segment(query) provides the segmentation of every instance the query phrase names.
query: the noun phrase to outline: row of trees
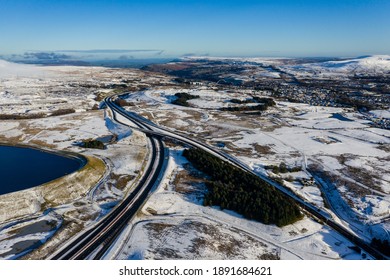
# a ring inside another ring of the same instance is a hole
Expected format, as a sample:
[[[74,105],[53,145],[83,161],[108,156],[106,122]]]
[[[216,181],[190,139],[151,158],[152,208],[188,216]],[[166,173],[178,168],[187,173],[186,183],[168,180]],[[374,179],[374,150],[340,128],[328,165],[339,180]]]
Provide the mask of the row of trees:
[[[241,104],[254,103],[253,99],[247,99],[243,100],[237,99],[231,99],[230,102],[236,104]]]
[[[281,162],[279,166],[273,165],[265,166],[265,169],[269,170],[273,170],[271,171],[276,174],[281,173],[294,172],[298,172],[302,170],[302,168],[301,166],[289,167],[283,162]]]
[[[283,195],[272,186],[255,175],[245,172],[238,168],[226,162],[199,149],[190,148],[185,150],[183,154],[196,168],[210,176],[211,180],[206,183],[208,190],[204,200],[204,205],[207,206],[215,205],[219,206],[223,209],[233,210],[247,218],[256,220],[266,224],[275,224],[279,226],[287,225],[301,219],[302,215],[299,208],[293,200]]]
[[[66,109],[60,109],[52,111],[48,116],[47,114],[42,112],[38,113],[24,114],[0,114],[0,120],[12,120],[31,119],[44,118],[50,116],[57,116],[75,113],[76,112],[75,109],[70,108]]]
[[[45,113],[35,113],[33,114],[0,114],[0,120],[14,120],[27,119],[31,119],[42,118],[46,117]]]
[[[254,96],[254,97],[247,99],[243,100],[237,99],[231,99],[230,102],[232,103],[239,104],[256,103],[260,103],[264,104],[268,106],[275,106],[276,104],[273,98],[267,97],[260,97]]]
[[[368,111],[376,109],[376,107],[374,103],[370,103],[366,100],[362,100],[353,98],[348,96],[344,94],[339,94],[341,95],[337,95],[336,99],[336,103],[337,102],[346,106],[353,107],[357,109],[355,110],[366,110]]]
[[[390,256],[390,245],[389,240],[383,240],[383,241],[377,238],[373,238],[371,244],[372,246],[376,248],[384,254],[388,256]]]
[[[85,140],[82,140],[81,145],[82,147],[86,148],[101,149],[105,149],[105,146],[103,142],[99,140],[89,139]]]
[[[51,113],[51,116],[58,116],[62,115],[71,114],[76,112],[75,109],[71,108],[67,108],[69,109],[60,109],[56,110]]]
[[[263,111],[267,110],[268,107],[266,105],[262,104],[258,104],[258,105],[249,106],[231,107],[223,107],[219,110],[224,111],[238,112],[249,111]]]
[[[199,98],[199,96],[197,95],[193,95],[184,92],[180,92],[175,94],[175,96],[178,98],[173,101],[172,100],[172,104],[188,107],[190,106],[188,102],[188,100]]]
[[[129,106],[133,105],[133,104],[129,102],[124,99],[120,98],[116,98],[114,102],[117,105],[121,107]]]
[[[240,111],[238,112],[247,111],[264,111],[268,109],[268,107],[274,106],[276,105],[275,101],[271,98],[265,97],[251,97],[253,98],[243,100],[235,99],[231,99],[230,101],[231,103],[240,104],[255,103],[259,103],[256,105],[249,106],[231,107],[227,107],[221,108],[221,110],[226,111]]]

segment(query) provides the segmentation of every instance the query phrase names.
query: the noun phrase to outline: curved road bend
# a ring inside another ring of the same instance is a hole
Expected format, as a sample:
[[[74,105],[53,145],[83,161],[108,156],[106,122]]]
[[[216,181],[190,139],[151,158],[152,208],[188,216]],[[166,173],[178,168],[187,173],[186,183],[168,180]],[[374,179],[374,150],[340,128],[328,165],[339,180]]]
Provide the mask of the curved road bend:
[[[51,257],[51,259],[86,259],[90,254],[98,249],[94,259],[101,257],[114,241],[142,205],[161,174],[164,170],[163,169],[165,157],[165,149],[160,137],[147,136],[151,147],[151,158],[147,168],[134,191],[127,197],[104,218],[90,229],[84,232]],[[134,123],[142,129],[147,129],[148,127],[136,121]]]
[[[172,139],[174,140],[193,147],[199,148],[220,158],[238,167],[243,170],[259,177],[266,182],[280,191],[285,195],[295,200],[300,207],[314,216],[336,231],[357,246],[364,250],[374,258],[379,259],[390,259],[374,248],[358,236],[333,220],[331,216],[326,212],[306,201],[305,201],[290,190],[284,187],[267,177],[255,172],[248,166],[234,157],[223,152],[216,148],[189,137],[166,128],[161,127],[142,117],[133,112],[129,112],[115,104],[112,100],[116,96],[120,97],[123,95],[114,95],[105,99],[106,104],[113,110],[129,120],[136,123],[141,123],[148,127],[145,129],[138,129],[148,134]],[[123,94],[124,96],[128,94]]]

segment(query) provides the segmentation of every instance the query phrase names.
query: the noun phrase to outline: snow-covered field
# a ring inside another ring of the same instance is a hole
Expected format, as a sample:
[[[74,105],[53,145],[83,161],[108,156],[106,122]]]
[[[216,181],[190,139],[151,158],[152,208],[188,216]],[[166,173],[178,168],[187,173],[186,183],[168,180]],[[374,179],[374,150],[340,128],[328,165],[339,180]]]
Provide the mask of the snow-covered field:
[[[0,60],[0,79],[4,79],[33,78],[43,78],[49,76],[51,76],[50,72],[46,71],[45,67],[43,67],[32,65],[20,64],[9,62],[4,60]]]
[[[390,55],[374,55],[372,56],[367,56],[350,59],[345,59],[336,61],[332,61],[317,63],[311,63],[303,64],[295,66],[284,66],[283,69],[290,71],[296,74],[309,72],[310,73],[319,73],[331,75],[332,74],[340,74],[340,73],[349,75],[360,74],[364,73],[365,74],[390,74]]]
[[[0,259],[16,258],[30,252],[25,258],[38,259],[47,257],[61,244],[84,228],[96,222],[132,189],[148,156],[145,135],[114,122],[108,110],[95,110],[103,96],[118,92],[112,84],[128,83],[134,89],[127,99],[132,105],[127,108],[159,124],[207,142],[237,157],[258,172],[284,181],[285,185],[318,207],[329,207],[335,218],[345,220],[344,225],[357,232],[368,241],[373,237],[387,238],[390,227],[390,133],[386,130],[371,127],[369,121],[361,115],[348,109],[281,102],[258,115],[227,111],[219,109],[240,105],[232,103],[231,99],[249,100],[254,92],[250,89],[224,90],[203,85],[182,87],[171,82],[171,77],[134,70],[112,69],[93,67],[43,67],[18,65],[0,61],[0,115],[7,116],[15,114],[34,119],[0,120],[0,143],[19,143],[56,150],[64,150],[80,153],[94,160],[96,170],[87,185],[73,183],[82,172],[63,181],[69,188],[40,187],[0,198]],[[146,203],[105,258],[123,259],[365,259],[365,255],[355,252],[352,244],[332,229],[308,217],[291,225],[281,228],[247,220],[233,212],[201,206],[205,188],[202,180],[191,175],[180,147],[172,147],[170,151],[169,165],[163,182]],[[306,72],[314,71],[347,72],[352,67],[359,72],[364,67],[378,73],[388,71],[388,58],[383,56],[332,62],[304,65]],[[105,150],[81,148],[78,144],[84,139],[111,138]],[[291,73],[302,69],[295,65],[283,66],[282,59],[259,58],[246,61],[278,66]],[[171,104],[177,92],[186,92],[200,97],[188,101],[190,108]],[[263,70],[245,73],[235,78],[244,79],[249,76],[276,79],[281,78],[277,71]],[[272,167],[282,164],[301,170],[284,173],[277,172]],[[49,116],[60,109],[74,109],[75,113],[58,116]],[[388,118],[388,110],[369,112],[377,118]],[[371,67],[372,59],[381,60],[376,68]],[[43,114],[45,118],[37,118],[36,114]],[[41,243],[45,244],[34,250]]]
[[[309,62],[303,63],[291,58],[275,57],[255,57],[251,58],[231,57],[184,57],[183,60],[203,60],[229,62],[235,63],[239,62],[244,63],[256,63],[261,65],[264,67],[273,66],[287,73],[299,76],[331,77],[337,79],[341,76],[347,75],[346,76],[358,74],[373,75],[390,75],[390,55],[371,55],[354,58],[346,58],[333,61],[319,62]],[[239,78],[244,79],[249,77],[254,78],[256,75],[263,76],[270,78],[279,78],[280,75],[272,69],[267,69],[268,71],[263,70],[253,71],[242,72]]]
[[[40,114],[49,115],[59,110],[67,110],[72,109],[78,112],[85,112],[99,105],[101,99],[99,95],[107,95],[115,93],[115,85],[123,85],[124,81],[134,88],[148,86],[158,83],[163,83],[169,81],[164,75],[158,74],[147,74],[135,69],[113,69],[101,67],[57,66],[45,66],[25,65],[12,63],[0,60],[0,115],[20,114],[28,116],[35,114]]]
[[[170,161],[165,181],[144,206],[142,211],[122,235],[105,258],[126,259],[360,259],[364,257],[350,248],[354,247],[344,238],[329,228],[316,222],[309,218],[304,219],[291,225],[281,228],[266,225],[245,219],[233,212],[226,210],[222,211],[217,207],[202,207],[202,188],[196,188],[190,178],[186,177],[181,180],[177,180],[177,173],[183,171],[183,166],[186,162],[179,151],[171,151]]]
[[[370,111],[371,114],[377,118],[382,119],[390,119],[390,109],[388,110],[374,110]]]
[[[102,68],[62,67],[43,67],[19,65],[2,62],[0,66],[11,71],[2,70],[0,77],[0,114],[37,113],[50,114],[58,109],[73,108],[77,113],[41,118],[10,120],[1,120],[0,131],[0,143],[18,143],[47,149],[76,152],[88,157],[90,163],[79,171],[44,185],[14,193],[0,196],[0,258],[5,259],[21,257],[29,252],[24,258],[37,259],[45,258],[72,236],[90,224],[95,222],[120,201],[132,188],[138,177],[147,156],[146,138],[143,134],[113,122],[109,112],[104,110],[90,110],[93,104],[100,104],[95,99],[97,93],[104,92],[109,95],[113,90],[100,89],[99,85],[119,81],[125,77],[135,79],[141,84],[148,81],[153,84],[155,77],[146,77],[134,70],[114,70]],[[105,150],[80,148],[79,144],[83,139],[108,139]],[[98,87],[85,87],[86,81]],[[31,71],[40,76],[30,75]]]
[[[250,92],[232,92],[211,90],[204,87],[198,87],[185,91],[201,97],[189,101],[192,107],[183,107],[170,104],[174,94],[183,90],[170,88],[153,89],[137,93],[129,96],[128,101],[143,100],[143,104],[129,109],[134,110],[159,124],[187,133],[193,137],[205,140],[238,157],[258,172],[271,176],[280,177],[285,180],[285,184],[307,200],[321,207],[324,207],[323,192],[328,192],[328,199],[334,202],[333,209],[337,215],[347,220],[347,226],[356,231],[364,231],[364,236],[369,240],[374,236],[386,239],[386,222],[390,217],[390,182],[386,170],[390,170],[389,153],[386,149],[390,144],[390,134],[385,130],[372,128],[369,122],[359,114],[348,109],[316,106],[296,103],[281,102],[261,115],[247,115],[216,110],[228,105],[231,98],[249,98]],[[283,162],[290,167],[301,167],[303,171],[284,174],[275,174],[264,167],[271,165],[278,165]],[[317,171],[326,174],[327,182],[303,184],[303,180],[309,180]]]
[[[88,184],[76,174],[71,174],[58,182],[58,187],[53,188],[52,184],[6,195],[0,197],[0,233],[8,232],[7,228],[14,223],[15,219],[28,219],[27,224],[35,224],[40,217],[48,214],[42,214],[49,206],[51,215],[56,215],[72,225],[67,227],[63,226],[55,238],[46,243],[48,247],[53,248],[68,238],[72,232],[71,227],[78,231],[100,217],[115,205],[132,187],[144,162],[147,152],[145,136],[138,132],[129,130],[128,128],[110,124],[107,116],[105,120],[103,111],[93,111],[93,112],[73,114],[47,119],[41,119],[20,121],[18,126],[15,121],[3,121],[6,125],[2,126],[1,137],[3,143],[10,139],[28,145],[50,148],[56,150],[65,150],[80,153],[86,156],[102,159],[108,168],[100,168],[96,174],[86,170],[85,178],[94,181]],[[114,143],[109,144],[105,150],[89,149],[82,148],[74,144],[84,139],[92,139],[111,135],[118,135],[118,140]],[[12,248],[16,248],[22,237],[7,236],[4,247],[13,253]],[[45,253],[41,257],[38,251],[34,251],[30,258],[41,258]],[[7,255],[4,250],[3,258],[17,257],[12,255]],[[69,178],[76,175],[77,184]],[[25,250],[32,244],[26,242]],[[41,247],[40,251],[45,252],[45,247]],[[42,232],[41,236],[46,236],[46,232]],[[65,187],[70,183],[72,187]],[[67,234],[67,228],[71,232]],[[97,166],[93,166],[96,171]],[[20,202],[15,204],[15,200]],[[26,218],[31,216],[35,218]]]

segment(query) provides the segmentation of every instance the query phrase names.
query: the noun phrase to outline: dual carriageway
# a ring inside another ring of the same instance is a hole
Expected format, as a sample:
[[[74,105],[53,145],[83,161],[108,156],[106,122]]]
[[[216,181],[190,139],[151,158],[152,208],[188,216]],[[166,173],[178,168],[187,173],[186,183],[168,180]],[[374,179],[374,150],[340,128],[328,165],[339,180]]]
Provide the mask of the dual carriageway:
[[[135,189],[108,214],[103,219],[93,226],[71,240],[50,257],[53,259],[99,259],[103,258],[106,252],[115,241],[122,231],[145,202],[151,190],[158,185],[165,171],[166,162],[169,156],[168,152],[163,143],[163,139],[169,139],[188,147],[192,147],[201,149],[245,171],[258,176],[269,184],[274,187],[285,195],[293,199],[300,206],[303,211],[329,226],[364,251],[376,259],[388,259],[388,258],[350,230],[334,220],[329,213],[306,201],[290,190],[267,177],[254,172],[251,168],[234,157],[227,154],[217,148],[167,128],[158,126],[150,121],[132,112],[127,111],[114,102],[114,98],[119,98],[122,96],[111,96],[104,100],[107,107],[112,113],[114,121],[145,133],[149,142],[150,150],[150,155],[149,162]],[[118,119],[117,114],[126,119],[126,123]]]

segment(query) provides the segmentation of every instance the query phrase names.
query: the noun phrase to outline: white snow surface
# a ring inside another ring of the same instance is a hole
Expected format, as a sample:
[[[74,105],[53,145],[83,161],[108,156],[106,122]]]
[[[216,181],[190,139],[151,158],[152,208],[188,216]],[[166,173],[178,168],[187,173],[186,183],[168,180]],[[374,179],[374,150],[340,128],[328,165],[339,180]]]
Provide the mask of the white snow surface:
[[[367,56],[350,59],[347,59],[335,61],[330,61],[318,63],[307,63],[299,65],[291,66],[283,66],[287,69],[292,70],[296,72],[303,72],[307,71],[312,72],[339,73],[352,73],[350,74],[358,73],[385,73],[390,74],[390,55],[373,55],[371,56]]]
[[[370,111],[371,114],[377,118],[384,119],[390,119],[390,109],[386,110],[376,110]]]
[[[356,224],[356,219],[362,219],[367,223],[373,225],[382,221],[389,215],[390,203],[388,196],[390,185],[386,170],[390,167],[387,157],[388,153],[379,148],[390,143],[390,134],[385,130],[371,127],[368,121],[360,114],[347,109],[285,102],[279,102],[260,117],[244,118],[229,113],[214,110],[214,103],[227,104],[231,98],[247,99],[247,93],[243,91],[222,91],[206,89],[202,86],[188,90],[170,88],[152,89],[142,92],[141,99],[146,98],[153,101],[135,108],[146,116],[152,116],[155,122],[176,129],[200,134],[199,138],[204,138],[204,131],[208,141],[225,143],[223,150],[234,155],[258,172],[270,176],[276,175],[264,168],[268,165],[278,165],[284,161],[289,167],[317,164],[325,171],[346,180],[364,190],[370,190],[371,182],[363,182],[355,177],[349,179],[348,168],[369,172],[375,177],[379,192],[372,196],[358,196],[348,192],[341,183],[336,186],[338,191],[331,197],[337,206],[343,204],[349,209],[348,215],[344,215],[351,227],[359,227],[369,235],[368,226]],[[303,186],[298,178],[311,178],[306,172],[286,174],[286,185],[314,204],[323,207],[324,202],[318,185]],[[175,92],[185,91],[200,97],[189,101],[193,107],[183,107],[170,104],[169,100]],[[268,153],[256,152],[253,147],[257,146],[270,149]],[[375,231],[382,237],[384,231],[376,230],[372,225],[369,230]],[[346,205],[345,198],[353,204],[353,210]],[[343,208],[338,207],[337,212],[345,212]],[[207,118],[199,117],[206,112]]]
[[[259,255],[271,252],[277,252],[281,259],[362,259],[360,255],[350,249],[351,243],[325,225],[321,225],[308,217],[291,225],[280,228],[273,225],[266,225],[246,219],[234,212],[225,210],[221,211],[219,207],[204,207],[201,200],[195,195],[178,193],[172,184],[177,170],[181,170],[186,162],[179,151],[172,151],[165,177],[159,187],[151,196],[143,208],[143,215],[139,215],[126,229],[105,258],[126,259],[153,259],[157,258],[190,259],[257,259]],[[242,245],[235,248],[233,253],[227,254],[220,246],[220,242],[230,245],[233,239]],[[205,243],[198,251],[196,245],[199,240]],[[213,236],[210,239],[210,232],[220,237]],[[258,246],[260,241],[265,246]],[[245,236],[251,237],[250,242]],[[151,209],[156,213],[150,214]]]
[[[390,72],[390,55],[368,55],[370,56],[365,56],[353,58],[343,59],[335,61],[331,61],[316,63],[306,63],[298,65],[291,66],[292,69],[301,70],[318,70],[334,72],[360,72],[364,71],[377,72]],[[211,61],[218,60],[262,63],[264,65],[283,65],[284,61],[292,58],[276,57],[253,57],[249,58],[231,57],[185,57],[182,59],[189,60],[205,59]]]
[[[44,70],[44,68],[39,66],[33,65],[21,64],[9,62],[4,60],[0,60],[0,79],[4,78],[21,77],[45,77],[53,74],[48,72]]]
[[[239,57],[221,57],[201,56],[188,56],[181,59],[186,60],[199,60],[222,61],[232,61],[249,62],[260,63],[264,65],[264,66],[271,65],[276,65],[283,64],[283,60],[288,59],[290,58],[282,57],[245,57],[247,58]]]

